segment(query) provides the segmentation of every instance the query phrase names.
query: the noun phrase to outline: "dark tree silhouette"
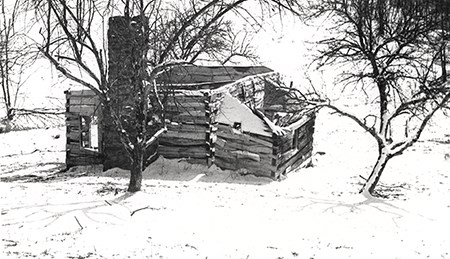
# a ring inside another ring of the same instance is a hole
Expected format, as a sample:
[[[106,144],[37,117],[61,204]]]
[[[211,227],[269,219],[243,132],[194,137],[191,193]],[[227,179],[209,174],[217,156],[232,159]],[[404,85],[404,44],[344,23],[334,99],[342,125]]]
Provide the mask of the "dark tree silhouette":
[[[346,85],[352,85],[368,94],[367,99],[378,108],[362,117],[356,116],[354,112],[329,102],[319,104],[331,109],[339,114],[352,119],[375,139],[378,147],[378,158],[361,192],[367,195],[372,195],[378,182],[390,159],[401,154],[418,140],[429,121],[437,112],[448,104],[450,97],[449,87],[447,83],[446,62],[448,11],[450,4],[446,1],[422,1],[378,0],[320,0],[310,5],[309,19],[326,17],[329,35],[318,43],[319,55],[316,61],[319,68],[332,68],[338,65],[346,67],[346,71],[340,74],[340,82]],[[403,133],[393,135],[393,131]]]

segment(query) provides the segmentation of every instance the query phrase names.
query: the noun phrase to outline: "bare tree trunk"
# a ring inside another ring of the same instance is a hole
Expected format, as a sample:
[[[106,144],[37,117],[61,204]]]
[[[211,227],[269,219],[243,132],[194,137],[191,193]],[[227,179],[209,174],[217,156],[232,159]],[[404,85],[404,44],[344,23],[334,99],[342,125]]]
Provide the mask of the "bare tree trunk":
[[[386,150],[382,149],[380,149],[379,155],[370,175],[360,192],[364,194],[365,195],[372,195],[387,164],[387,163],[391,157],[388,155]]]
[[[133,156],[132,160],[130,180],[128,188],[128,192],[137,192],[141,190],[142,179],[142,175],[144,158],[144,148],[139,145],[134,148],[133,152]]]

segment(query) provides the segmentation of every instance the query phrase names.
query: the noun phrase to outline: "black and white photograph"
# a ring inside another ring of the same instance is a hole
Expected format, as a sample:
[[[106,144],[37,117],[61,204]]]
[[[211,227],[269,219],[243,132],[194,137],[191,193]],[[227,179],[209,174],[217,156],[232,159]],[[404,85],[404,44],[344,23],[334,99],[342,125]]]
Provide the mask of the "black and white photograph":
[[[0,258],[89,259],[155,258],[160,259],[426,259],[450,259],[450,75],[450,0],[0,0]]]

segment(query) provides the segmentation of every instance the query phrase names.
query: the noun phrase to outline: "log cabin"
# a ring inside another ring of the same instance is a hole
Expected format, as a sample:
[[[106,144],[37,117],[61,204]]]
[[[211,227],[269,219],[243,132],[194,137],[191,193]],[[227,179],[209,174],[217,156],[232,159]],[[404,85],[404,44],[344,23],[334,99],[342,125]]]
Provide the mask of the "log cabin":
[[[280,86],[280,74],[266,67],[242,67],[222,66],[218,67],[196,66],[182,66],[171,70],[160,77],[157,82],[160,88],[170,86],[173,90],[166,100],[165,104],[166,112],[167,132],[160,137],[155,152],[165,158],[178,159],[185,159],[193,163],[214,164],[223,169],[238,170],[242,172],[275,179],[297,168],[308,164],[312,155],[315,112],[314,108],[289,97],[288,89]],[[66,91],[67,107],[66,117],[67,135],[67,166],[103,163],[105,168],[118,167],[127,168],[129,161],[117,158],[126,156],[117,153],[121,143],[109,144],[107,127],[102,126],[103,118],[97,97],[90,90]],[[109,154],[115,154],[112,159],[105,156]]]
[[[160,155],[166,158],[185,159],[193,163],[214,164],[223,169],[238,170],[242,172],[277,179],[282,175],[309,163],[312,151],[315,115],[315,109],[293,98],[289,98],[289,90],[281,86],[280,74],[264,66],[243,67],[231,66],[191,66],[175,67],[160,75],[157,80],[158,88],[163,89],[170,87],[172,94],[167,96],[165,103],[165,119],[168,129],[146,153],[148,163]],[[66,90],[66,167],[82,165],[102,164],[105,170],[115,167],[128,168],[130,163],[110,116],[103,110],[98,98],[92,90]],[[130,54],[133,50],[133,45],[142,34],[132,31],[133,18],[117,16],[109,18],[108,43],[108,80],[113,83],[110,90],[111,101],[117,114],[122,114],[129,103],[133,101],[133,93],[130,78],[134,73]]]

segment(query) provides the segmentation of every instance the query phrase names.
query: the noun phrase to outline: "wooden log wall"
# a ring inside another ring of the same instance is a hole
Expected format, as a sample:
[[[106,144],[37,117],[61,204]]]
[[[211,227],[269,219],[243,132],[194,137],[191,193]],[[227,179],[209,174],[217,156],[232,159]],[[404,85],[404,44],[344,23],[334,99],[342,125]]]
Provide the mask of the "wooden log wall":
[[[82,116],[92,117],[93,116],[100,116],[99,107],[99,100],[92,90],[82,90],[78,91],[66,91],[66,111],[65,115],[66,119],[66,167],[85,165],[99,164],[102,163],[102,158],[100,150],[87,149],[83,147],[82,139],[83,139],[82,135],[89,133],[83,128],[82,121]],[[100,143],[101,135],[99,131],[98,140]],[[84,139],[88,138],[90,137],[85,135]],[[98,148],[102,146],[97,143]]]
[[[275,142],[274,154],[276,154],[276,158],[274,159],[278,174],[288,173],[290,171],[304,164],[312,155],[314,126],[315,122],[315,113],[304,115],[309,117],[303,121],[305,122],[299,125],[288,134],[284,136],[274,136]],[[295,137],[297,141],[293,141]]]
[[[203,161],[206,165],[209,154],[208,138],[209,124],[209,115],[207,112],[207,106],[209,97],[199,92],[197,95],[186,95],[179,93],[168,97],[166,104],[166,119],[172,122],[167,125],[168,131],[160,137],[158,150],[159,154],[167,158],[190,158],[196,161]]]
[[[217,136],[215,154],[215,164],[224,169],[237,170],[242,168],[247,170],[250,173],[259,176],[273,177],[276,167],[272,167],[272,152],[273,146],[270,138],[254,134],[240,132],[234,129],[229,125],[217,124]]]

